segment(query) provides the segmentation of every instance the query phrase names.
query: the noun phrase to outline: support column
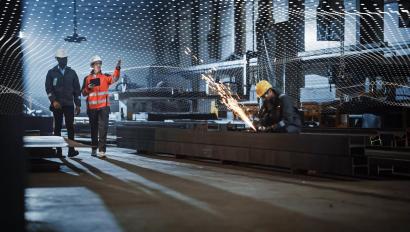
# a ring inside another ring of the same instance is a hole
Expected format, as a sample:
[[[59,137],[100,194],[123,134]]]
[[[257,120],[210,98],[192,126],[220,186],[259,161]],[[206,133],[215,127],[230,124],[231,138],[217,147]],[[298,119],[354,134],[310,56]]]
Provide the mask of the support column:
[[[0,158],[0,184],[1,188],[0,193],[0,224],[4,230],[11,231],[25,231],[25,226],[24,213],[25,209],[24,200],[24,194],[26,171],[25,161],[26,157],[24,153],[22,141],[23,127],[22,105],[23,101],[21,95],[14,93],[2,93],[0,96],[0,130],[3,134],[0,140],[1,153]],[[4,88],[8,88],[14,91],[23,92],[23,76],[21,39],[17,36],[20,30],[21,8],[21,2],[13,2],[11,9],[7,1],[0,1],[0,9],[3,9],[2,21],[0,19],[0,30],[4,39],[0,39],[0,52],[3,62],[0,63],[0,85]],[[13,8],[19,9],[14,11]]]

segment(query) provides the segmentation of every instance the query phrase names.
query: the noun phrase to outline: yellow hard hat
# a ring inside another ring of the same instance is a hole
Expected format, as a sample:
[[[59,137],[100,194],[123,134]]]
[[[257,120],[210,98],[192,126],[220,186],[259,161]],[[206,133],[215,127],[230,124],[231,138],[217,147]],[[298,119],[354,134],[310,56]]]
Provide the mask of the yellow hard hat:
[[[269,82],[265,80],[262,80],[256,84],[256,93],[259,98],[263,96],[268,90],[272,88],[272,86]]]

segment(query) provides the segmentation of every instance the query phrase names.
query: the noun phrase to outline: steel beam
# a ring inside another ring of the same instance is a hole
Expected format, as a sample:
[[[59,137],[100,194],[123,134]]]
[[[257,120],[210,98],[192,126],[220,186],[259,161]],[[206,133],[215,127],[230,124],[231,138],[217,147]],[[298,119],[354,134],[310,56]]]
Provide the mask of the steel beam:
[[[165,153],[180,156],[188,156],[209,159],[238,162],[261,165],[267,165],[292,169],[315,170],[320,172],[347,175],[352,175],[353,171],[352,163],[355,156],[363,156],[365,144],[365,136],[360,135],[354,136],[345,135],[301,134],[297,135],[293,134],[249,133],[248,132],[212,131],[197,129],[162,128],[137,126],[133,127],[117,126],[117,138],[118,146],[130,148],[153,153]]]

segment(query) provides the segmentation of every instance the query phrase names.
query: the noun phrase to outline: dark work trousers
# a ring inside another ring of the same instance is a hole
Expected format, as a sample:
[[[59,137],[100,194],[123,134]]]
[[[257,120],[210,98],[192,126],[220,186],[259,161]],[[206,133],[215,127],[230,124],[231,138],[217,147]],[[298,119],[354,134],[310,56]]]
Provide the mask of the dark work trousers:
[[[59,136],[61,136],[61,132],[63,120],[63,116],[65,120],[65,123],[68,135],[68,139],[73,140],[74,140],[74,106],[62,106],[62,108],[60,109],[53,109],[54,123],[54,135]],[[70,147],[68,152],[74,151],[74,147]],[[57,152],[61,153],[61,148],[57,148]]]
[[[97,109],[89,109],[88,108],[87,113],[89,117],[89,121],[91,129],[92,149],[97,149],[97,146],[100,152],[106,152],[106,144],[108,128],[109,119],[110,107],[103,107],[105,108]]]

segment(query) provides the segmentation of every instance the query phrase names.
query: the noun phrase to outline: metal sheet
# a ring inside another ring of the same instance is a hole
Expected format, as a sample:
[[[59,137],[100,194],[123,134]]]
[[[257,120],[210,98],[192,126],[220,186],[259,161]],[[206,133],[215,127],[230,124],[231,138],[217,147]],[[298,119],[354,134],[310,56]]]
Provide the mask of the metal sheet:
[[[322,172],[348,175],[352,175],[352,149],[364,149],[365,143],[365,137],[356,135],[353,139],[346,135],[327,135],[321,134],[317,135],[307,134],[294,135],[288,134],[271,134],[236,132],[222,132],[208,131],[201,129],[156,128],[132,127],[123,127],[121,126],[117,128],[118,135],[122,135],[118,139],[118,145],[122,147],[135,148],[133,149],[148,151],[152,153],[165,153],[183,156],[187,156],[226,161],[239,162],[252,164],[276,166],[293,169],[316,170]]]
[[[65,141],[63,137],[59,136],[24,136],[23,140],[24,142],[24,147],[29,148],[39,148],[58,147],[67,147],[68,143]]]

